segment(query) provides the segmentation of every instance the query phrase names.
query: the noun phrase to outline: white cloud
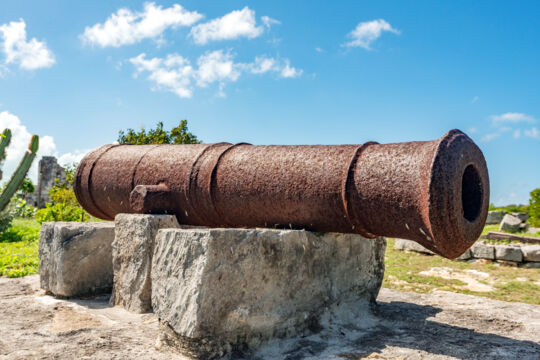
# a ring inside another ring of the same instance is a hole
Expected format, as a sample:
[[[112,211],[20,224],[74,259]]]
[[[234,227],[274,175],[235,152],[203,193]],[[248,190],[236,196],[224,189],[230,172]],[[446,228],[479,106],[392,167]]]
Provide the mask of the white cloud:
[[[471,103],[475,103],[479,100],[479,96],[474,96],[472,100],[471,99]]]
[[[278,20],[271,18],[267,16],[263,16],[262,15],[261,20],[263,23],[267,28],[271,28],[272,25],[278,25],[282,23]]]
[[[528,123],[535,123],[536,119],[533,117],[529,115],[522,113],[516,113],[509,112],[499,115],[492,115],[491,117],[493,124],[498,125],[502,123],[519,123],[523,122]]]
[[[513,137],[516,139],[520,138],[521,134],[521,131],[518,129],[513,132]]]
[[[233,54],[219,50],[210,52],[206,52],[196,60],[197,67],[193,67],[189,60],[177,54],[170,54],[165,58],[157,58],[147,59],[144,53],[130,59],[136,70],[135,77],[144,72],[149,72],[148,79],[154,83],[152,90],[162,90],[172,92],[182,98],[191,98],[195,87],[206,87],[211,84],[218,83],[219,87],[218,96],[225,97],[224,89],[227,82],[236,82],[243,73],[262,74],[272,72],[283,78],[299,77],[303,70],[292,67],[288,59],[281,60],[264,56],[256,57],[252,63],[235,63]]]
[[[32,70],[50,67],[56,62],[53,54],[44,41],[38,41],[35,37],[27,41],[26,24],[22,18],[18,22],[14,21],[0,26],[0,38],[2,41],[1,51],[5,54],[5,64],[17,64],[21,69]],[[6,66],[0,66],[0,77],[6,70]]]
[[[468,130],[469,133],[473,134],[478,132],[477,128],[475,127],[470,127]]]
[[[136,43],[146,38],[158,38],[158,45],[164,41],[158,37],[168,28],[177,28],[181,26],[191,26],[203,18],[204,16],[195,11],[188,11],[179,4],[175,4],[168,8],[163,9],[160,5],[151,2],[144,4],[144,10],[141,12],[133,12],[129,9],[125,8],[120,9],[109,17],[103,24],[96,24],[91,27],[86,27],[84,32],[81,36],[83,42],[104,47],[112,46],[117,47]]]
[[[320,53],[324,52],[324,50],[322,48],[318,47],[316,47],[315,50],[316,51]]]
[[[262,56],[263,57],[256,57],[254,61],[251,65],[250,72],[254,74],[262,74],[271,71],[276,71],[277,63],[277,62],[274,58],[270,58]]]
[[[294,68],[290,66],[290,64],[289,60],[285,60],[285,65],[282,69],[280,73],[282,78],[293,78],[298,77],[302,74],[303,70]]]
[[[196,25],[191,29],[190,33],[196,44],[204,45],[210,41],[229,40],[241,37],[246,37],[250,39],[260,36],[264,30],[262,26],[257,26],[256,23],[255,12],[247,7],[245,7],[241,10],[235,10],[221,17],[202,24]]]
[[[531,138],[536,139],[540,139],[540,131],[535,127],[533,127],[533,128],[525,130],[524,131],[524,135]]]
[[[75,150],[74,152],[70,152],[63,154],[62,155],[58,157],[58,162],[60,165],[65,167],[74,163],[75,163],[79,164],[82,159],[91,149],[87,149],[89,150]]]
[[[196,74],[196,79],[198,86],[205,87],[209,84],[215,82],[220,82],[220,84],[226,81],[234,82],[239,78],[240,74],[239,66],[233,62],[231,53],[225,53],[221,50],[216,50],[218,51],[209,52],[199,57],[197,61],[198,65],[198,70]]]
[[[383,19],[379,19],[366,22],[362,22],[357,25],[355,29],[350,32],[347,36],[352,40],[344,44],[344,46],[351,47],[361,47],[367,50],[371,50],[371,44],[382,35],[383,32],[388,32],[396,34],[400,34],[400,31],[392,27],[388,22]]]
[[[151,73],[147,78],[156,84],[155,90],[161,89],[172,92],[182,98],[189,98],[192,96],[191,81],[194,71],[188,60],[177,54],[169,54],[165,59],[159,58],[146,59],[146,54],[143,53],[129,60],[136,68],[137,74],[145,71]]]

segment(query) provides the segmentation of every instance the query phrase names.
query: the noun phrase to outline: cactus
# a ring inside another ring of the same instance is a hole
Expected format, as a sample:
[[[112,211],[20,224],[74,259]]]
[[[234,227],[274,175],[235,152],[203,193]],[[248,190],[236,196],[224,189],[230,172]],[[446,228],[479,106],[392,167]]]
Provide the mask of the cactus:
[[[21,185],[29,170],[38,150],[39,144],[39,136],[33,135],[29,147],[23,158],[0,195],[0,211],[3,211],[7,206],[14,195]],[[5,159],[5,148],[9,145],[11,138],[11,132],[9,129],[5,129],[2,135],[2,139],[0,143],[0,160]]]

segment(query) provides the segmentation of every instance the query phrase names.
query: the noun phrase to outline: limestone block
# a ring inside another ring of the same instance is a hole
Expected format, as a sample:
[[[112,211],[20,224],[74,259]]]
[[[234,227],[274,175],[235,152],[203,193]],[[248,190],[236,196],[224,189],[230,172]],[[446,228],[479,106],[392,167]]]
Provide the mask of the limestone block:
[[[495,251],[494,246],[482,243],[476,242],[470,249],[474,258],[483,259],[487,259],[494,260],[495,258]]]
[[[514,215],[506,214],[500,224],[499,229],[501,231],[516,232],[520,230],[521,228],[522,220]]]
[[[522,245],[521,250],[523,254],[524,261],[535,262],[540,262],[540,245],[526,245],[528,246],[523,246]]]
[[[523,255],[521,250],[520,247],[503,245],[496,245],[495,248],[495,257],[497,260],[501,260],[517,262],[521,262],[523,259]]]
[[[529,268],[540,269],[540,262],[525,262],[527,263],[523,263],[523,267]]]
[[[528,219],[528,214],[524,212],[514,212],[516,213],[512,213],[512,216],[516,217],[522,221],[522,222],[526,222]]]
[[[151,311],[151,291],[152,285],[150,276],[155,237],[159,229],[166,228],[175,228],[179,227],[176,217],[171,215],[118,214],[115,219],[115,238],[112,248],[112,255],[114,279],[113,295],[110,302],[115,305],[119,305],[132,312],[142,313]]]
[[[486,221],[486,224],[489,225],[500,224],[500,223],[502,220],[505,213],[502,211],[489,211],[488,214]]]
[[[434,252],[433,252],[419,244],[413,241],[409,240],[402,239],[396,238],[394,248],[400,250],[406,250],[418,252],[428,254],[434,255]]]
[[[210,358],[237,350],[255,349],[266,339],[293,335],[318,329],[322,320],[337,317],[357,324],[362,322],[363,317],[357,314],[367,311],[369,303],[376,298],[384,273],[384,253],[386,245],[384,238],[368,239],[353,234],[317,233],[295,230],[249,229],[166,229],[158,231],[152,264],[152,307],[169,335],[174,334],[174,342],[184,353],[201,358]]]
[[[111,245],[114,239],[114,222],[89,222],[85,223],[73,222],[42,223],[39,241],[39,263],[40,283],[42,288],[58,296],[72,297],[101,294],[109,292],[113,284],[112,261],[112,249]]]
[[[455,259],[458,260],[467,260],[473,257],[471,249],[469,248],[461,255],[457,258]]]

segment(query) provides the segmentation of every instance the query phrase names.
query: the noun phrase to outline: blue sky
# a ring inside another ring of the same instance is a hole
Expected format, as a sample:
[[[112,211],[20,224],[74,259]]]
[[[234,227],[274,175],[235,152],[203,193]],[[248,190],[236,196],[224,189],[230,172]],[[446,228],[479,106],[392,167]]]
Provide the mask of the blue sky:
[[[231,1],[85,1],[43,1],[1,0],[0,5],[0,127],[12,126],[16,135],[3,169],[8,173],[17,163],[32,132],[41,135],[41,154],[55,154],[65,162],[79,159],[88,150],[116,140],[119,129],[153,127],[158,120],[173,128],[181,119],[188,119],[190,130],[205,142],[244,141],[256,144],[328,144],[361,143],[374,139],[380,143],[436,139],[454,127],[467,132],[483,150],[488,163],[492,188],[491,201],[497,204],[527,203],[529,191],[540,186],[540,30],[540,2],[464,1],[381,1],[363,2],[283,1],[261,2]]]

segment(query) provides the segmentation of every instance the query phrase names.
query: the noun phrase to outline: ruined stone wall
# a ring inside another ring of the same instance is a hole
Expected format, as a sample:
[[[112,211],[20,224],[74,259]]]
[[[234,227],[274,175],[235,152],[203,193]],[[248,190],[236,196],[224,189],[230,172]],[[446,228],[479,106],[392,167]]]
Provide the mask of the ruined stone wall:
[[[38,184],[34,193],[28,194],[25,198],[27,203],[40,208],[44,208],[47,202],[49,202],[49,191],[54,186],[56,178],[61,182],[66,182],[66,175],[63,167],[58,164],[56,157],[52,156],[43,156],[38,165]]]

